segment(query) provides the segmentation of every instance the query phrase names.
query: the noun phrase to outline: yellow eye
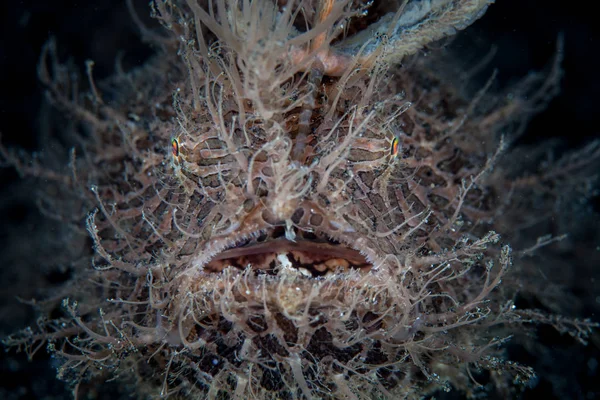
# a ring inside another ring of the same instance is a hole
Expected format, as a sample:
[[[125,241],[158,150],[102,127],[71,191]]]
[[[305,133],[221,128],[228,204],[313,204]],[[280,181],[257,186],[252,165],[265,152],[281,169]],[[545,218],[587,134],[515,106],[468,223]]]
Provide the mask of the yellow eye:
[[[394,137],[391,143],[390,154],[392,157],[396,157],[399,149],[399,141],[397,137]]]
[[[179,156],[179,144],[177,139],[175,138],[174,137],[171,141],[172,147],[172,153],[173,157],[178,158]]]

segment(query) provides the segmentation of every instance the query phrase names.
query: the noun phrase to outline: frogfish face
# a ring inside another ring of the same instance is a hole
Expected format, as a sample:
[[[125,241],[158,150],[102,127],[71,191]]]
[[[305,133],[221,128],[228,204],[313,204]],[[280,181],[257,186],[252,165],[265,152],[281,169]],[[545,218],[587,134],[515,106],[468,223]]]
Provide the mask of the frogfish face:
[[[155,0],[152,13],[167,29],[160,34],[141,28],[161,52],[143,68],[105,83],[114,95],[109,103],[95,90],[95,102],[69,103],[87,130],[84,155],[74,159],[67,189],[88,213],[87,228],[94,242],[93,268],[81,270],[79,284],[65,289],[65,316],[44,326],[64,372],[85,379],[117,379],[134,384],[140,396],[235,399],[304,399],[417,398],[450,386],[470,392],[473,385],[469,364],[490,371],[498,381],[528,370],[505,365],[495,355],[504,335],[499,323],[511,312],[503,292],[497,289],[511,264],[509,246],[500,246],[494,224],[510,197],[503,180],[491,172],[503,147],[500,133],[514,108],[476,107],[483,94],[466,98],[443,73],[445,57],[418,54],[427,44],[459,31],[481,16],[492,1],[480,0],[373,2],[338,0],[293,1]],[[66,102],[59,89],[66,85],[52,85],[54,98]],[[92,190],[81,190],[91,182]]]
[[[489,224],[498,208],[494,186],[481,178],[494,159],[500,141],[494,126],[484,132],[465,118],[469,103],[455,93],[420,58],[411,58],[410,67],[398,67],[396,63],[416,51],[404,42],[445,37],[451,29],[460,29],[483,11],[489,2],[411,2],[390,13],[382,13],[367,31],[354,23],[368,15],[369,6],[338,2],[320,2],[312,16],[302,15],[301,6],[266,2],[228,3],[214,15],[192,1],[181,7],[181,13],[195,17],[195,37],[207,41],[182,45],[188,70],[187,91],[178,90],[174,103],[175,118],[160,127],[171,134],[170,163],[158,173],[164,177],[163,201],[170,205],[167,240],[171,243],[148,275],[156,298],[162,299],[160,317],[150,323],[159,325],[173,347],[181,349],[173,359],[190,376],[182,379],[198,391],[261,393],[259,397],[322,398],[366,395],[398,398],[449,384],[438,375],[451,369],[456,376],[466,373],[453,363],[462,351],[444,352],[447,348],[489,343],[487,334],[476,339],[466,336],[491,309],[479,307],[499,282],[509,263],[509,252],[496,246],[498,237]],[[422,31],[424,22],[433,23],[432,32]],[[497,260],[497,268],[485,267],[486,260]],[[447,23],[434,20],[441,16],[456,18]]]

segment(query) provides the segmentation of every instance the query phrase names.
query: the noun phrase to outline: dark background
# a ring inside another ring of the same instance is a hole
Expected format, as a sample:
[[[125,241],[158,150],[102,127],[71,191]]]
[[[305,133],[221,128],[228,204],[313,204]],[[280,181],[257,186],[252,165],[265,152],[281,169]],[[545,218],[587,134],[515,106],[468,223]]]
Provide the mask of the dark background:
[[[563,33],[565,40],[564,78],[560,95],[551,102],[546,110],[532,119],[522,143],[544,142],[552,138],[560,139],[563,146],[573,148],[600,136],[599,98],[600,94],[600,45],[600,30],[595,13],[585,5],[593,2],[578,1],[516,0],[497,0],[497,4],[491,6],[486,15],[459,37],[453,46],[475,59],[483,57],[495,45],[498,50],[489,65],[498,69],[498,88],[510,85],[533,70],[542,70],[552,61],[559,33]],[[62,59],[71,58],[74,65],[84,72],[87,58],[95,61],[94,75],[98,81],[114,72],[114,60],[120,55],[126,70],[142,63],[153,51],[141,42],[123,0],[81,1],[52,0],[32,0],[28,1],[2,1],[0,8],[0,131],[5,146],[19,146],[31,151],[39,150],[40,112],[43,99],[43,89],[37,78],[36,69],[42,45],[53,35],[56,39]],[[538,364],[540,377],[535,386],[524,393],[524,398],[565,398],[588,399],[600,398],[600,386],[595,377],[600,359],[597,341],[585,348],[576,346],[571,339],[547,329],[537,332],[553,351],[547,360],[523,360]],[[63,385],[54,379],[55,371],[50,367],[51,361],[41,351],[34,362],[26,363],[23,356],[10,353],[0,355],[0,398],[13,399],[46,398],[68,398]],[[14,193],[18,175],[10,169],[0,169],[0,254],[5,254],[11,233],[10,227],[21,224],[35,224],[37,215],[32,203]],[[32,312],[24,310],[16,317],[8,318],[6,313],[0,313],[0,336],[31,322]],[[596,293],[586,293],[588,317],[599,321],[600,294],[597,283],[591,282]],[[148,0],[135,0],[134,4],[140,16],[150,25],[156,24],[148,18]],[[6,273],[0,273],[1,287],[11,286]],[[590,200],[596,212],[600,212],[600,200],[597,195]],[[13,267],[0,256],[0,268],[5,271]],[[597,214],[590,214],[591,224],[600,227]],[[562,379],[563,391],[557,392],[555,379]],[[514,356],[520,358],[519,349],[513,349]],[[580,278],[590,280],[594,277],[584,275]],[[64,277],[54,276],[59,281]]]

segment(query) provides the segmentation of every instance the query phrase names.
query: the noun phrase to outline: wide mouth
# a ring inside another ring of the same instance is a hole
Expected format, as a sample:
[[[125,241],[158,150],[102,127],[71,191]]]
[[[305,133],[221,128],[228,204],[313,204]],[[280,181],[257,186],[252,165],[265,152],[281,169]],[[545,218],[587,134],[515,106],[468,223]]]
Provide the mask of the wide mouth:
[[[231,247],[225,249],[213,257],[204,267],[205,272],[220,272],[226,268],[231,267],[242,270],[249,268],[253,269],[258,274],[263,273],[275,275],[285,268],[293,268],[308,277],[321,277],[336,273],[355,269],[367,272],[371,269],[372,265],[361,252],[338,241],[323,232],[296,230],[294,240],[287,239],[284,227],[275,227],[265,231],[261,232],[256,235],[251,235],[251,239],[244,240]]]

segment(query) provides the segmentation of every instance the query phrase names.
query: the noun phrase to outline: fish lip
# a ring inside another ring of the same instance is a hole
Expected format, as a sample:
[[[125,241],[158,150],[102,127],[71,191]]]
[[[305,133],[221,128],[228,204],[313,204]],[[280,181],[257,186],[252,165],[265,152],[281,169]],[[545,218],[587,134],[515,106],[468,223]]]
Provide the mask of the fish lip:
[[[276,227],[270,227],[265,229],[261,229],[248,233],[240,232],[220,239],[217,243],[207,243],[207,251],[202,252],[202,257],[197,259],[197,266],[207,273],[212,273],[216,271],[209,267],[211,262],[240,257],[274,253],[289,253],[294,251],[326,257],[330,259],[342,259],[348,261],[353,269],[364,271],[370,271],[375,265],[373,258],[369,256],[370,252],[366,252],[361,248],[350,243],[360,243],[364,240],[354,240],[354,238],[340,238],[332,232],[309,230],[303,231],[316,234],[326,240],[315,240],[300,238],[292,241],[285,237],[269,238],[261,242],[251,242],[262,235],[272,233]]]
[[[383,259],[378,255],[374,245],[368,238],[355,230],[353,226],[343,219],[332,217],[332,213],[310,200],[303,200],[298,203],[297,210],[303,210],[302,217],[295,221],[275,219],[275,218],[263,201],[251,210],[225,233],[205,241],[201,249],[191,261],[191,266],[196,269],[202,271],[212,260],[228,258],[226,254],[235,254],[234,249],[244,247],[247,241],[254,241],[264,234],[271,235],[275,229],[286,229],[286,242],[282,237],[268,238],[264,243],[276,244],[284,249],[296,246],[318,250],[322,252],[324,247],[328,248],[335,253],[349,256],[356,259],[365,260],[364,264],[369,264],[375,269],[382,264]],[[320,246],[301,236],[295,238],[287,236],[287,229],[291,229],[300,234],[312,233],[331,243],[335,242],[337,248],[324,246]],[[318,227],[310,224],[312,215],[319,215],[323,218]],[[264,251],[258,248],[248,250],[247,252]]]
[[[210,260],[213,261],[221,260],[229,258],[267,253],[280,253],[294,251],[305,252],[323,256],[328,255],[334,258],[342,258],[354,264],[367,264],[368,262],[364,256],[357,250],[346,246],[342,244],[335,244],[327,242],[318,242],[307,239],[292,241],[285,238],[277,238],[262,242],[231,248],[223,251]]]

